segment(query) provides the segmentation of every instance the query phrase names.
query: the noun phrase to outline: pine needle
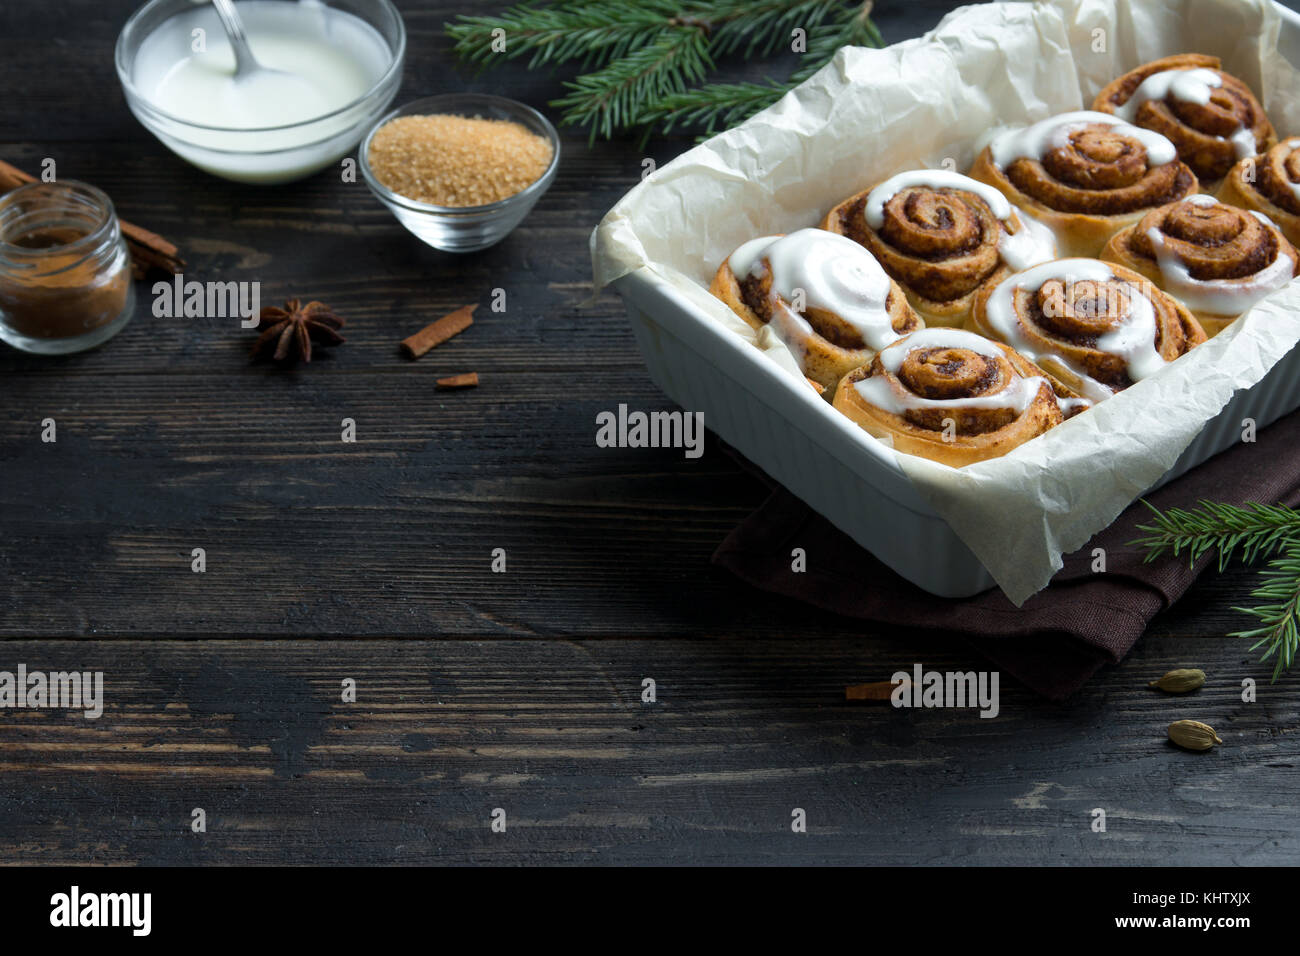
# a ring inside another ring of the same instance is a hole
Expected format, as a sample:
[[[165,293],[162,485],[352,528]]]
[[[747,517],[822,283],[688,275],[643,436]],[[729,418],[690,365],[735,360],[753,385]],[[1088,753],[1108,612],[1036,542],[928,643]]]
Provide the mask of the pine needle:
[[[563,124],[589,126],[592,140],[639,128],[646,138],[656,129],[666,132],[685,126],[710,131],[735,124],[767,106],[826,64],[843,45],[884,45],[869,16],[873,3],[841,0],[602,0],[598,3],[563,0],[547,4],[527,0],[495,16],[461,16],[445,26],[461,59],[485,68],[494,62],[529,57],[529,67],[577,63],[578,75],[564,84],[568,92],[550,105],[562,110]],[[728,56],[765,57],[793,45],[798,30],[807,44],[797,71],[786,81],[702,84],[718,59]]]
[[[1261,661],[1275,658],[1274,682],[1291,667],[1300,648],[1300,512],[1286,506],[1251,503],[1240,506],[1202,500],[1194,510],[1172,509],[1163,513],[1144,501],[1154,516],[1153,524],[1138,526],[1147,535],[1130,543],[1145,548],[1147,563],[1167,554],[1186,555],[1191,564],[1210,552],[1217,552],[1219,570],[1223,571],[1237,552],[1246,564],[1267,557],[1271,559],[1251,597],[1267,602],[1253,608],[1233,608],[1257,619],[1263,626],[1230,634],[1235,637],[1259,638],[1250,649],[1266,648]]]
[[[1223,571],[1240,546],[1244,562],[1250,563],[1274,552],[1292,538],[1300,538],[1300,513],[1283,505],[1266,505],[1255,503],[1237,506],[1201,500],[1195,510],[1173,509],[1163,513],[1144,500],[1154,517],[1154,524],[1138,526],[1148,535],[1131,543],[1148,549],[1145,559],[1148,563],[1167,553],[1186,553],[1192,565],[1204,554],[1212,550],[1218,550],[1218,569]]]
[[[835,14],[842,14],[847,9],[842,0],[793,0],[742,0],[735,4],[735,15],[728,15],[714,33],[712,40],[713,52],[720,56],[743,50],[743,57],[769,56],[778,48],[789,48],[795,28],[808,30]]]
[[[772,104],[787,92],[793,86],[769,79],[763,83],[712,84],[695,89],[666,95],[656,103],[644,109],[638,118],[638,123],[650,130],[657,127],[666,133],[680,127],[700,128],[706,133],[713,133],[716,129],[730,127]]]
[[[456,21],[445,25],[448,34],[455,42],[454,52],[464,61],[486,65],[496,59],[511,60],[530,54],[529,67],[577,61],[586,69],[623,57],[660,37],[680,5],[676,0],[640,0],[634,3],[564,3],[542,6],[529,2],[517,5],[496,16],[459,16]]]
[[[1291,540],[1281,555],[1273,559],[1261,576],[1263,583],[1252,592],[1252,597],[1272,602],[1252,608],[1233,608],[1258,619],[1262,623],[1261,627],[1232,633],[1228,636],[1259,639],[1249,649],[1267,648],[1260,661],[1276,656],[1273,677],[1274,682],[1293,665],[1296,654],[1300,647],[1300,541]]]
[[[883,38],[869,17],[873,4],[865,2],[858,8],[809,32],[807,51],[803,54],[804,64],[791,76],[790,83],[792,87],[806,80],[832,59],[843,46],[861,46],[884,47]]]
[[[734,125],[774,103],[786,93],[810,77],[828,63],[840,48],[847,45],[883,45],[882,38],[868,17],[872,4],[866,3],[855,10],[831,3],[827,12],[834,16],[831,21],[816,27],[808,34],[806,52],[802,54],[803,63],[784,84],[768,78],[766,82],[713,84],[664,96],[644,110],[636,122],[645,128],[647,137],[656,127],[666,133],[680,127],[699,128],[706,135]]]
[[[599,135],[608,138],[617,130],[631,126],[649,102],[682,89],[687,82],[701,80],[712,64],[708,51],[708,39],[700,30],[674,31],[593,73],[585,74],[564,85],[571,93],[551,104],[564,110],[562,123],[577,125],[590,125],[592,142]]]

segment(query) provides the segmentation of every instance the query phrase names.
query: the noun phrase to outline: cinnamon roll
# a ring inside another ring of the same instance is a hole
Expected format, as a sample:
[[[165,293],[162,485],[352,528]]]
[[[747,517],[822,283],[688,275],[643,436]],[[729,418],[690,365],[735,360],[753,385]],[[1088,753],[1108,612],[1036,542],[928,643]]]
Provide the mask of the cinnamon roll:
[[[1162,135],[1126,123],[1111,114],[1087,111],[1060,114],[1021,129],[1008,130],[996,136],[977,158],[970,175],[999,189],[1016,207],[1053,229],[1062,255],[1096,257],[1112,234],[1140,219],[1149,210],[1197,192],[1196,175],[1178,159],[1174,145]]]
[[[1109,242],[1101,258],[1133,269],[1188,306],[1210,337],[1218,333],[1261,298],[1286,285],[1296,275],[1298,259],[1295,248],[1265,216],[1224,204],[1208,196],[1199,194],[1150,212],[1140,222],[1118,233]]]
[[[922,329],[884,348],[867,367],[855,369],[842,378],[832,405],[868,432],[891,443],[896,450],[957,467],[1001,456],[1060,423],[1064,419],[1051,384],[1038,369],[1010,348],[965,330],[938,327]]]
[[[1042,370],[1057,385],[1096,403],[1152,374],[1206,340],[1206,334],[1190,311],[1136,272],[1122,266],[1091,259],[1074,258],[1050,262],[1014,275],[977,297],[973,325],[978,332],[1009,345]]]
[[[1257,99],[1243,81],[1222,71],[1217,57],[1194,54],[1181,54],[1152,61],[1116,79],[1097,95],[1092,109],[1113,114],[1130,123],[1160,133],[1175,145],[1180,159],[1193,171],[1204,188],[1221,180],[1238,160],[1267,151],[1276,141],[1274,129]]]
[[[1056,257],[1055,238],[1045,226],[1019,214],[1003,194],[990,186],[954,172],[941,170],[918,170],[902,173],[838,204],[827,216],[821,227],[848,236],[866,248],[905,292],[910,303],[928,325],[961,326],[968,321],[975,294],[986,284],[997,282],[1011,273]]]
[[[1293,245],[1300,244],[1300,137],[1292,137],[1278,143],[1261,156],[1242,160],[1233,167],[1225,178],[1217,194],[1221,201],[1246,209],[1262,213],[1270,218]]]
[[[749,241],[737,249],[719,268],[709,289],[755,330],[768,327],[785,343],[810,380],[830,389],[851,369],[869,363],[879,350],[923,324],[908,304],[904,293],[867,251],[847,237],[808,227],[784,236],[769,236]]]

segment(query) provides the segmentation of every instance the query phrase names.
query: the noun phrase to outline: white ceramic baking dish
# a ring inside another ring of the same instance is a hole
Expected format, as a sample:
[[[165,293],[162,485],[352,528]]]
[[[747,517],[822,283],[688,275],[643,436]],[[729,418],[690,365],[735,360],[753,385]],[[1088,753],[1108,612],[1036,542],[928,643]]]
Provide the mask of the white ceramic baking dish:
[[[613,285],[624,301],[652,380],[683,408],[704,413],[705,425],[898,573],[930,593],[946,597],[965,597],[994,587],[992,576],[943,519],[924,501],[901,469],[891,448],[865,437],[858,427],[761,356],[753,346],[714,322],[689,298],[644,268],[617,279]],[[1202,431],[1155,487],[1165,484],[1241,440],[1244,419],[1252,419],[1260,429],[1300,406],[1300,346],[1296,347],[1253,388],[1240,391]],[[1278,5],[1282,20],[1278,49],[1292,64],[1300,65],[1300,15]]]

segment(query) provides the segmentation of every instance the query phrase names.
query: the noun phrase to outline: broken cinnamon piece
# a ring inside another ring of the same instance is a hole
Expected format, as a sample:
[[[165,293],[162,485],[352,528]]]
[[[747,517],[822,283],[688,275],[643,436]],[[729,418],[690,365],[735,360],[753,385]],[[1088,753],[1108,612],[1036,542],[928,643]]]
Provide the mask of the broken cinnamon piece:
[[[417,358],[463,331],[473,324],[472,316],[478,305],[474,304],[464,306],[442,317],[401,342],[402,349],[412,358]]]
[[[179,255],[176,246],[155,233],[119,219],[120,227],[131,255],[133,276],[138,279],[143,278],[155,270],[175,275],[184,270],[185,262]],[[0,159],[0,195],[36,180],[33,176],[5,162]]]
[[[457,389],[475,387],[478,385],[478,376],[476,372],[468,372],[436,380],[436,387],[439,389]]]
[[[180,257],[178,247],[157,234],[128,222],[119,220],[119,224],[131,255],[134,278],[144,278],[153,271],[159,271],[174,275],[182,272],[186,262]]]
[[[905,680],[897,683],[886,681],[846,686],[845,693],[846,700],[878,701],[889,701],[896,687],[909,685],[910,681]]]

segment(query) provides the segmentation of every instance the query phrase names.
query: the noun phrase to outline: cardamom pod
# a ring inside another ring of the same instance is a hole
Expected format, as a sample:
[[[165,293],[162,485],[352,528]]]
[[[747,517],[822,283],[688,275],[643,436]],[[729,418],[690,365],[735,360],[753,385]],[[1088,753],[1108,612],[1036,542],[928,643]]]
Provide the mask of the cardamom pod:
[[[1198,721],[1185,719],[1172,722],[1168,728],[1168,735],[1170,740],[1177,745],[1186,749],[1196,751],[1203,751],[1211,749],[1214,745],[1223,743],[1211,726]]]
[[[1148,684],[1148,688],[1156,688],[1169,693],[1186,693],[1199,688],[1204,685],[1206,678],[1204,671],[1199,669],[1176,669],[1168,672],[1159,679]]]

